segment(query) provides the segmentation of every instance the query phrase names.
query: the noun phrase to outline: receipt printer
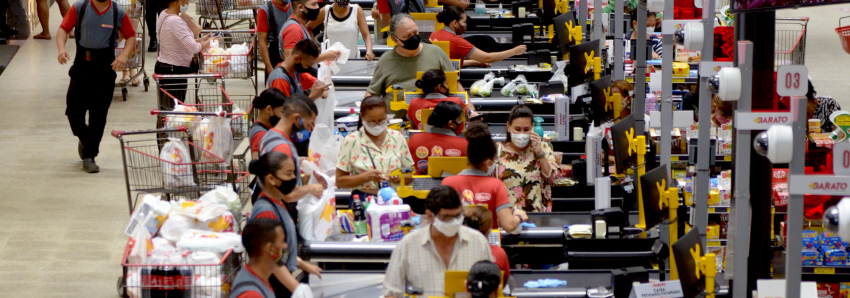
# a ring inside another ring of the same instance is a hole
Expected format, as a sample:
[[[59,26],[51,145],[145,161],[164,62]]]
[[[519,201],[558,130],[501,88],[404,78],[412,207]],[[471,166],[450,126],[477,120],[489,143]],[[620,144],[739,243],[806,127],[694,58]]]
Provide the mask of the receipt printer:
[[[601,209],[591,211],[591,225],[593,229],[592,233],[594,238],[604,238],[600,235],[607,235],[607,237],[617,238],[621,235],[627,221],[626,215],[620,207],[613,207],[609,208]],[[597,231],[597,227],[604,227],[604,230]],[[596,223],[600,222],[600,225]],[[601,224],[604,221],[604,225]]]
[[[523,23],[519,24],[514,24],[512,27],[512,43],[515,45],[524,44],[527,36],[529,41],[533,40],[534,34],[534,27],[532,23]]]
[[[612,284],[614,285],[614,298],[628,298],[635,282],[642,283],[649,283],[649,274],[644,267],[628,267],[628,268],[613,270]]]

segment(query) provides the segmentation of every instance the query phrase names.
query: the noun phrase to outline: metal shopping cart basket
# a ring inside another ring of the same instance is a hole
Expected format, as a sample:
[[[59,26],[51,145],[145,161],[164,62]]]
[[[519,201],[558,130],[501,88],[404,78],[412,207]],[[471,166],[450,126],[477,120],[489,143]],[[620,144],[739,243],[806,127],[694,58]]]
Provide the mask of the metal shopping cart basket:
[[[775,67],[786,65],[804,65],[805,59],[807,28],[809,18],[805,17],[803,18],[776,18],[775,37]]]
[[[146,39],[146,25],[144,21],[145,3],[141,0],[119,0],[115,1],[119,8],[124,10],[129,18],[131,18],[131,22],[140,24],[140,30],[136,30],[136,41],[135,48],[128,58],[127,64],[125,68],[126,71],[135,70],[136,74],[130,76],[128,81],[115,83],[115,86],[121,88],[123,101],[126,101],[128,92],[127,86],[141,76],[143,76],[144,91],[148,91],[150,82],[144,68],[145,64],[145,56],[142,50]],[[119,55],[124,49],[124,45],[126,41],[121,41],[117,46],[115,50],[115,56]]]
[[[233,187],[234,181],[233,176],[225,173],[233,168],[226,160],[195,144],[192,135],[186,127],[179,128],[136,131],[112,131],[111,135],[120,141],[129,209],[131,215],[141,194],[160,194],[167,200],[182,198],[187,199],[196,199],[208,191],[222,185],[228,185]],[[168,146],[169,137],[175,137],[181,141],[184,148]],[[181,153],[181,149],[188,151]],[[184,156],[190,157],[187,161]]]
[[[130,255],[135,245],[145,245],[145,243],[137,243],[134,239],[130,238],[124,252],[122,263],[122,276],[118,278],[117,289],[120,297],[138,298],[147,297],[196,297],[227,298],[236,275],[242,261],[241,253],[236,253],[231,249],[224,253],[219,262],[208,264],[188,264],[194,256],[187,251],[179,256],[169,256],[169,259],[182,259],[187,261],[179,264],[136,264],[140,261]]]
[[[257,75],[256,46],[257,35],[255,30],[205,30],[201,32],[204,35],[212,33],[220,38],[220,49],[209,49],[198,54],[198,60],[201,66],[200,71],[201,74],[220,74],[222,78],[229,79],[251,79],[255,90],[255,96],[258,87],[256,79]]]
[[[256,28],[256,17],[258,9],[268,1],[265,0],[196,0],[196,13],[199,17],[199,24],[202,24],[203,28],[233,29],[238,26],[241,28],[243,24],[249,29]],[[236,21],[231,24],[226,21]]]
[[[843,17],[839,19],[839,27],[835,29],[836,32],[839,36],[840,41],[843,49],[845,49],[843,50],[849,54],[850,54],[850,26],[842,26],[841,23],[842,20],[849,17]]]
[[[211,112],[217,111],[220,108],[228,112],[232,112],[231,108],[233,104],[225,91],[225,84],[220,74],[200,74],[178,75],[166,75],[154,74],[154,78],[157,84],[158,94],[158,109],[163,110],[170,110],[174,108],[175,100],[186,105],[194,107],[200,111]]]
[[[203,129],[205,124],[202,119],[212,117],[224,117],[230,120],[233,143],[231,148],[235,148],[236,144],[247,137],[248,133],[249,125],[245,122],[244,113],[230,113],[226,111],[214,112],[197,112],[175,111],[163,111],[153,109],[150,114],[158,116],[158,122],[163,123],[166,128],[175,128],[184,127],[194,134],[195,139],[199,139],[198,129]],[[175,134],[180,134],[179,131],[174,133],[168,133],[173,136]],[[209,150],[211,148],[204,148]]]

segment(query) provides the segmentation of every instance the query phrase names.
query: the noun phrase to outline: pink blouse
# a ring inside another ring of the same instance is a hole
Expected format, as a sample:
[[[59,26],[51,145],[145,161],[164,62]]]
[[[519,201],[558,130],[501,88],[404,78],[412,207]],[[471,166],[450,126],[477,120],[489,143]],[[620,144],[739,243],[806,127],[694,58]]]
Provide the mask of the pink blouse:
[[[189,67],[191,63],[193,55],[202,51],[202,45],[196,41],[192,32],[183,19],[178,16],[169,14],[163,11],[159,15],[157,25],[159,40],[159,53],[157,61],[176,66]]]

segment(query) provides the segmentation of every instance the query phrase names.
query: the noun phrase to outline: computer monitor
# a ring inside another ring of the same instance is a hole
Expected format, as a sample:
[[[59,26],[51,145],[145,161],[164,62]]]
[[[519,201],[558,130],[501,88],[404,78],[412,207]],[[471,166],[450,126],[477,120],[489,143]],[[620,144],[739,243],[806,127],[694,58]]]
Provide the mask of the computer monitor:
[[[685,298],[693,298],[698,296],[705,288],[705,275],[701,272],[698,279],[696,275],[696,263],[693,256],[696,254],[698,258],[704,256],[706,252],[700,248],[700,236],[698,232],[702,227],[694,226],[685,236],[681,238],[672,245],[672,253],[675,259],[677,269],[681,283]]]
[[[588,57],[593,58],[600,57],[600,40],[594,40],[592,41],[569,47],[569,56],[570,60],[567,69],[568,80],[570,87],[592,82],[594,78],[593,70],[586,67],[592,61],[588,61]]]
[[[540,20],[544,26],[552,25],[555,17],[557,16],[555,12],[557,5],[555,0],[541,0],[540,3],[541,4],[538,10],[538,16],[540,16]]]
[[[626,135],[626,132],[631,132],[635,125],[635,120],[634,115],[630,115],[623,119],[622,119],[611,127],[611,132],[615,157],[615,161],[616,171],[619,173],[625,173],[626,169],[636,164],[636,156],[631,156],[629,153],[629,140]]]
[[[610,96],[612,85],[612,81],[610,76],[605,76],[589,84],[589,89],[592,99],[590,105],[590,113],[589,118],[595,122],[597,126],[609,120],[613,119],[613,111],[605,111],[605,107],[607,103],[607,98],[605,94],[607,91]]]
[[[570,38],[570,30],[568,30],[568,24],[577,28],[582,28],[576,19],[572,11],[567,13],[564,13],[553,18],[555,33],[555,37],[558,41],[560,56],[564,56],[569,54],[569,50],[571,46],[575,45],[577,41],[574,39]]]
[[[645,45],[646,49],[645,53],[646,59],[647,60],[653,60],[653,56],[652,56],[654,49],[653,50],[653,45],[651,41],[646,41]],[[630,59],[635,60],[637,60],[637,41],[635,40],[630,40]]]
[[[660,199],[660,193],[657,186],[657,183],[664,183],[665,189],[671,187],[665,182],[669,180],[669,175],[665,166],[661,166],[647,172],[639,178],[640,186],[644,209],[644,217],[647,229],[652,228],[669,218],[669,214],[665,208],[661,208],[659,203]]]

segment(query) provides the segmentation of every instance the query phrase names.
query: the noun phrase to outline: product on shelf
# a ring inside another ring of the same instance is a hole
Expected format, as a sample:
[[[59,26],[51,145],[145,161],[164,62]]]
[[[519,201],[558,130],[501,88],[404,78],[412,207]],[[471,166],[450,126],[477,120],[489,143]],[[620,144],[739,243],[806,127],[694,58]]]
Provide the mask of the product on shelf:
[[[818,298],[840,298],[839,293],[839,283],[817,283],[817,290]]]
[[[788,190],[788,184],[787,182],[789,169],[777,169],[773,169],[772,188],[772,195],[773,205],[776,207],[787,206],[788,199],[789,195]]]

